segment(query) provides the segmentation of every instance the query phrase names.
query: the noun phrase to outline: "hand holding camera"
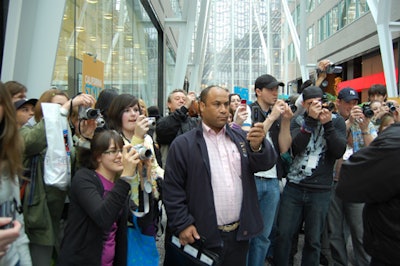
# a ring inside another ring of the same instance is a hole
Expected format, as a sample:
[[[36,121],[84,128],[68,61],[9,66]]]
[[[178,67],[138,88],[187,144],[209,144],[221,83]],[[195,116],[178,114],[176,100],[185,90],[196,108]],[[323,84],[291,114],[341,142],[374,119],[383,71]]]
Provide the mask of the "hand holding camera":
[[[137,118],[136,122],[135,131],[134,135],[137,137],[141,139],[144,139],[144,135],[148,132],[149,128],[149,123],[148,119],[145,115],[141,115]]]
[[[248,118],[248,114],[247,109],[246,100],[243,100],[239,106],[237,108],[234,115],[233,122],[234,122],[239,125],[242,125],[247,118]]]
[[[124,145],[124,146],[122,150],[122,157],[123,171],[121,175],[121,177],[125,177],[125,180],[128,181],[126,177],[133,177],[136,171],[137,166],[140,162],[139,153],[133,148],[131,144]]]
[[[0,259],[5,255],[8,250],[10,246],[19,236],[21,228],[21,224],[16,220],[13,221],[13,219],[9,217],[0,217]],[[11,227],[6,225],[12,225]],[[9,228],[4,228],[5,226]]]

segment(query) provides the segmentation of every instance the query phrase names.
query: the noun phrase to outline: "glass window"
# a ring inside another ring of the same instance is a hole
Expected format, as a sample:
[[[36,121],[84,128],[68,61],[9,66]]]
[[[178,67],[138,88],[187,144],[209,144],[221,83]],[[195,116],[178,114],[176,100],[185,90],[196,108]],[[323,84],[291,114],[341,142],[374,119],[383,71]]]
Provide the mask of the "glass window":
[[[158,68],[158,31],[153,25],[145,10],[139,1],[115,0],[67,0],[65,8],[52,84],[61,88],[68,88],[71,95],[76,94],[79,90],[80,77],[82,64],[82,55],[88,53],[95,55],[97,60],[104,62],[104,88],[117,88],[120,93],[129,93],[144,99],[148,106],[157,104]]]
[[[314,47],[314,25],[313,25],[307,29],[307,35],[306,39],[307,45],[307,50],[309,50]]]
[[[319,32],[318,37],[318,41],[321,42],[324,40],[325,40],[326,36],[326,18],[324,15],[322,18],[318,20],[318,28]]]

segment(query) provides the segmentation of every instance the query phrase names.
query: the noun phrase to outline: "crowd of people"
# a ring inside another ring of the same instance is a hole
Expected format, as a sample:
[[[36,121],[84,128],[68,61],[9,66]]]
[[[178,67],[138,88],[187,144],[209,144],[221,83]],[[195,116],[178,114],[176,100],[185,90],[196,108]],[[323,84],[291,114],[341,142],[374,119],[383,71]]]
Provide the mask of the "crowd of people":
[[[349,265],[347,242],[351,237],[355,265],[396,265],[399,259],[400,241],[397,223],[399,219],[399,189],[395,171],[387,171],[399,157],[395,154],[398,143],[400,114],[399,102],[387,99],[386,86],[374,85],[368,90],[369,102],[361,104],[359,93],[350,87],[340,90],[334,103],[327,100],[322,84],[330,61],[322,60],[318,66],[318,79],[304,82],[297,100],[291,98],[291,103],[280,98],[279,88],[285,85],[269,74],[259,76],[254,83],[255,102],[249,104],[239,96],[220,86],[212,85],[202,90],[200,95],[180,89],[172,90],[167,99],[169,114],[163,117],[156,105],[147,107],[144,100],[130,94],[119,94],[117,89],[104,89],[97,99],[87,94],[79,94],[72,97],[55,88],[44,91],[38,99],[26,99],[27,87],[15,81],[0,83],[0,167],[1,171],[0,194],[0,265],[153,265],[128,255],[137,248],[132,242],[133,230],[153,240],[144,244],[154,250],[157,239],[164,238],[164,260],[153,263],[167,265],[191,265],[195,261],[209,265],[293,265],[299,233],[305,234],[301,265]],[[167,225],[164,232],[161,220],[162,215],[166,215]]]

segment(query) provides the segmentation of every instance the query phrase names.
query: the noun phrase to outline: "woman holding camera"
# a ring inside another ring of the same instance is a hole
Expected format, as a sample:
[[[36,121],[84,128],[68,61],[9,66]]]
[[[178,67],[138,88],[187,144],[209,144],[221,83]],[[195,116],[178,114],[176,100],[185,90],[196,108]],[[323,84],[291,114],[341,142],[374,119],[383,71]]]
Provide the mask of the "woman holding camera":
[[[22,142],[18,133],[18,128],[15,116],[15,109],[10,94],[5,88],[4,84],[0,82],[0,205],[1,216],[0,219],[0,265],[8,266],[21,265],[23,266],[32,264],[28,246],[29,240],[23,228],[23,216],[20,210],[19,180],[17,176],[22,177]]]
[[[39,100],[35,106],[35,114],[34,116],[36,124],[32,125],[28,123],[19,130],[25,143],[24,160],[24,165],[28,170],[27,176],[30,180],[26,186],[23,204],[23,208],[26,232],[30,240],[30,250],[32,257],[32,264],[40,266],[45,265],[50,265],[53,258],[57,256],[57,252],[59,249],[59,236],[60,222],[62,215],[69,185],[62,187],[47,183],[45,176],[52,176],[48,169],[56,170],[66,168],[63,172],[66,176],[66,180],[70,180],[74,169],[73,163],[75,159],[75,152],[72,142],[71,131],[68,124],[67,117],[73,106],[90,106],[94,103],[94,99],[91,95],[85,94],[81,94],[70,100],[68,96],[64,91],[56,89],[49,89],[40,96]],[[51,146],[61,142],[61,150],[58,151],[63,153],[65,161],[49,160],[47,155],[55,151]],[[46,118],[50,116],[63,123],[63,129],[59,129],[54,121]],[[56,112],[49,112],[43,105],[51,108]],[[55,129],[53,133],[49,133],[48,127]],[[54,141],[55,137],[62,141]]]
[[[157,178],[163,177],[164,171],[158,164],[154,156],[153,139],[147,133],[149,129],[149,120],[142,112],[140,107],[138,98],[129,94],[121,94],[116,97],[111,104],[108,112],[110,128],[114,129],[119,132],[123,139],[125,144],[132,144],[135,149],[151,152],[151,156],[142,158],[136,174],[131,182],[132,191],[131,198],[144,217],[139,220],[139,225],[142,229],[142,233],[155,236],[156,233],[154,223],[155,215],[155,204],[150,204],[153,208],[150,207],[149,213],[144,213],[142,201],[145,184],[152,183],[152,196],[159,198],[156,181]]]
[[[129,209],[128,203],[130,188],[129,183],[133,177],[139,162],[139,155],[130,144],[124,145],[123,140],[119,134],[113,130],[104,130],[95,134],[90,143],[89,164],[77,171],[72,181],[70,193],[70,205],[67,224],[57,265],[126,265],[126,254],[127,238],[126,234]]]

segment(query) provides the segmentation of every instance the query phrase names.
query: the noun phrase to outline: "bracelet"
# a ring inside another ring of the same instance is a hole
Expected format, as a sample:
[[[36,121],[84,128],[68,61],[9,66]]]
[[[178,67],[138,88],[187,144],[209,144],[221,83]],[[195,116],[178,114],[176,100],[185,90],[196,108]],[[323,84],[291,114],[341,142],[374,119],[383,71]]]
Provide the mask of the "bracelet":
[[[361,132],[362,135],[370,135],[370,133],[368,132]]]
[[[260,152],[262,148],[262,144],[261,143],[258,149],[252,149],[254,148],[250,145],[251,150],[254,152]]]

